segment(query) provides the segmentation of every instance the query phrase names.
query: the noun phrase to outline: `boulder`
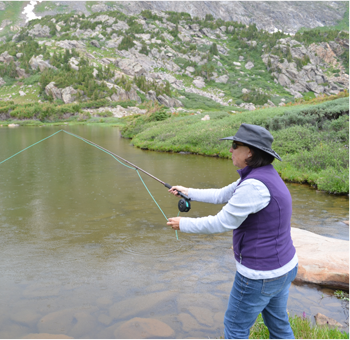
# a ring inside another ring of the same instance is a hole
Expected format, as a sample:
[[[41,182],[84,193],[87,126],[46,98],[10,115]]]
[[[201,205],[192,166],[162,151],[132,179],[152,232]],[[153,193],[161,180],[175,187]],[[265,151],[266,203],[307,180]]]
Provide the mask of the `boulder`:
[[[233,64],[237,66],[241,66],[241,63],[239,62],[233,62]]]
[[[317,325],[322,326],[327,325],[331,327],[336,327],[340,328],[344,326],[335,320],[324,315],[320,313],[317,313],[315,316],[315,320]]]
[[[252,62],[248,62],[245,64],[245,68],[250,70],[251,69],[255,66],[254,65]]]
[[[82,41],[70,40],[64,40],[56,42],[56,46],[58,46],[62,48],[68,49],[77,48],[84,48],[85,46],[85,45]]]
[[[26,93],[20,90],[19,93],[20,96],[25,96],[26,94]]]
[[[152,90],[148,91],[148,92],[146,96],[146,99],[149,100],[155,101],[157,100],[156,97],[156,92]]]
[[[4,78],[0,77],[0,86],[2,86],[6,84],[6,82],[2,79]]]
[[[14,57],[10,55],[9,54],[6,50],[5,52],[3,52],[0,56],[0,62],[7,63],[9,63],[14,60]]]
[[[118,66],[125,74],[133,76],[137,76],[146,75],[147,72],[145,70],[141,64],[133,60],[129,59],[122,59],[118,62]]]
[[[193,80],[193,85],[194,85],[199,88],[202,88],[206,86],[203,78],[201,77],[196,77],[194,81]]]
[[[31,68],[35,70],[39,68],[41,72],[47,68],[53,68],[53,67],[48,61],[44,61],[43,59],[43,55],[33,56],[35,55],[33,55],[29,62],[29,64],[31,67]]]
[[[51,82],[45,87],[45,91],[46,95],[50,96],[51,94],[54,99],[54,100],[59,99],[63,100],[62,99],[62,97],[61,90],[59,89],[55,86],[55,82]]]
[[[90,43],[91,45],[97,48],[101,48],[101,47],[98,41],[96,40],[91,40]]]
[[[210,120],[210,116],[208,115],[206,115],[202,118],[201,119],[202,121],[206,121]]]
[[[341,240],[318,235],[311,232],[296,228],[292,228],[291,233],[294,245],[296,249],[299,262],[299,267],[296,281],[307,282],[331,287],[337,289],[349,290],[349,241]]]
[[[25,73],[25,70],[19,67],[16,67],[16,70],[18,78],[27,78],[29,75]]]
[[[162,94],[157,97],[157,101],[162,105],[169,107],[182,107],[183,105],[180,101],[174,98],[172,98],[166,95],[167,94]]]
[[[289,78],[284,74],[280,73],[278,76],[278,82],[283,86],[287,86],[291,84],[291,82]]]
[[[119,327],[115,330],[114,334],[115,338],[120,339],[130,339],[161,338],[169,338],[173,337],[175,333],[173,329],[169,326],[163,322],[155,319],[146,318],[142,318],[136,317],[124,323]]]
[[[226,84],[228,82],[229,78],[227,75],[223,75],[215,79],[215,82],[218,83],[222,83]]]
[[[66,104],[74,102],[75,98],[75,95],[79,92],[76,90],[71,86],[70,86],[61,90],[62,95],[62,99],[64,102]]]
[[[138,102],[139,103],[141,103],[141,99],[137,94],[137,93],[133,87],[130,91],[125,91],[125,90],[116,86],[115,86],[117,89],[117,93],[112,94],[111,99],[113,101],[123,101],[134,100]]]
[[[120,30],[124,31],[129,29],[129,25],[126,22],[122,21],[118,21],[117,23],[112,25],[112,28],[115,30]]]
[[[42,26],[40,24],[36,24],[32,29],[28,31],[28,35],[34,37],[38,37],[42,38],[47,37],[51,37],[50,32],[50,28],[47,26],[46,25]]]
[[[242,89],[242,94],[246,94],[250,93],[250,90],[249,90],[245,88]]]
[[[68,62],[70,67],[73,69],[78,71],[79,69],[79,61],[73,57],[68,61],[70,62]]]

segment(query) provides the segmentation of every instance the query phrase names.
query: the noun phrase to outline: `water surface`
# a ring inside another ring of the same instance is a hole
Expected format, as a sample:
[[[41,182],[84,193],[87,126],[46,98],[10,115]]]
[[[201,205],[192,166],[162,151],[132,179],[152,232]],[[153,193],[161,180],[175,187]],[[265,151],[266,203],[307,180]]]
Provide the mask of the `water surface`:
[[[136,172],[121,165],[110,156],[76,138],[61,132],[0,165],[1,182],[0,187],[0,271],[0,338],[19,338],[31,333],[65,334],[77,338],[111,338],[119,336],[119,327],[125,322],[136,317],[158,319],[174,329],[174,338],[217,338],[223,335],[223,317],[235,272],[231,246],[231,233],[212,235],[193,235],[180,233],[178,240],[141,182]],[[87,126],[73,126],[64,128],[111,150],[171,185],[206,188],[220,188],[239,178],[230,160],[196,156],[145,151],[132,147],[129,140],[122,139],[118,129],[109,127]],[[292,226],[330,237],[349,240],[348,227],[342,222],[348,219],[348,197],[322,194],[304,185],[287,184],[293,198],[293,211]],[[292,285],[288,307],[289,313],[301,315],[304,311],[309,318],[320,312],[348,326],[348,305],[332,296],[334,291],[311,285]],[[56,127],[21,127],[16,129],[0,128],[0,161],[60,129]],[[167,217],[177,216],[177,199],[169,195],[165,187],[141,173],[143,179]],[[193,202],[191,211],[183,216],[196,217],[216,214],[222,206]]]

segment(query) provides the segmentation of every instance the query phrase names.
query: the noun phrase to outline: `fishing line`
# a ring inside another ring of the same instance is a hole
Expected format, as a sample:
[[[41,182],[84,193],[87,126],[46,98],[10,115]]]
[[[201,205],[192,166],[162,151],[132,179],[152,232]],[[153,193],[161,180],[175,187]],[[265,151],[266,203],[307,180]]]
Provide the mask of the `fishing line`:
[[[100,150],[108,154],[124,166],[128,168],[136,171],[142,183],[153,200],[167,221],[168,219],[163,211],[151,193],[140,175],[139,170],[161,183],[165,186],[170,189],[172,186],[162,181],[135,165],[119,156],[108,150],[82,137],[66,131],[61,129],[53,134],[35,143],[16,153],[10,157],[0,162],[1,164],[33,146],[53,136],[62,131],[76,138],[81,140],[90,145],[95,147]],[[182,193],[178,191],[178,193],[182,198],[179,202],[178,206],[179,208],[179,212],[177,216],[179,216],[181,210],[186,212],[190,210],[190,198]],[[176,229],[175,231],[176,237],[178,241],[178,234]],[[130,164],[130,166],[124,163]]]

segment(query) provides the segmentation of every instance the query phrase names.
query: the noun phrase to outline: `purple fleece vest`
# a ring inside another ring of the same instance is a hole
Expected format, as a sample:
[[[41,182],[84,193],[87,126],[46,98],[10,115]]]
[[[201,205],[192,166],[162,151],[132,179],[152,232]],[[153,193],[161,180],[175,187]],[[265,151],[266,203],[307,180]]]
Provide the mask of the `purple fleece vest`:
[[[265,208],[254,214],[250,214],[238,229],[233,230],[233,246],[235,259],[243,265],[251,269],[266,271],[276,269],[281,267],[288,263],[294,256],[296,252],[291,238],[291,228],[290,223],[292,212],[292,201],[290,193],[288,189],[272,164],[257,168],[252,168],[248,166],[243,169],[237,170],[241,178],[239,185],[244,181],[248,179],[255,179],[260,181],[265,184],[269,191],[271,196],[270,202]]]

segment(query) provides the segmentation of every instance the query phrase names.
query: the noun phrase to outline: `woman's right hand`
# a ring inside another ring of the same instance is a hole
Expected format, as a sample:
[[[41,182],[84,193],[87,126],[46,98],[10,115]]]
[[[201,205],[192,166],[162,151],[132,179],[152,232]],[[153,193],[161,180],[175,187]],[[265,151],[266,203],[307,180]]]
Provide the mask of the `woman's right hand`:
[[[187,196],[188,196],[188,190],[190,189],[182,186],[173,186],[172,188],[168,190],[171,193],[176,196],[181,197],[178,195],[178,191],[180,191]]]

